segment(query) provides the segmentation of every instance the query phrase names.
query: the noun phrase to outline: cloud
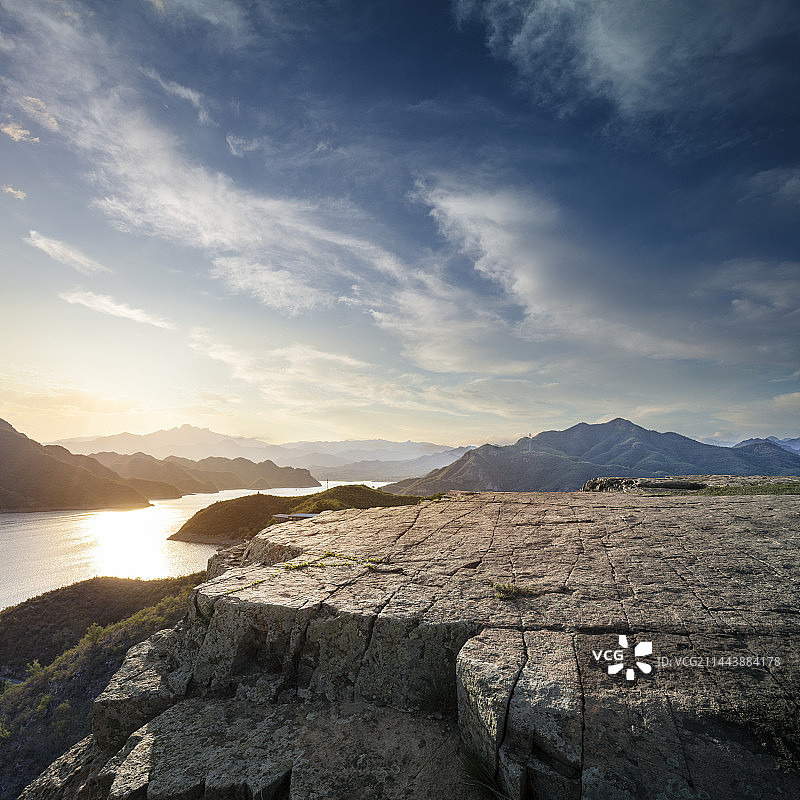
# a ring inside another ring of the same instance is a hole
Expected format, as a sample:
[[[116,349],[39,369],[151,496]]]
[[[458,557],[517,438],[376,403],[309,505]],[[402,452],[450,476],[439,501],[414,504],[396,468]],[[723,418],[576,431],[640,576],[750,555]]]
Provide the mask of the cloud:
[[[299,312],[347,295],[355,276],[397,276],[404,267],[391,252],[360,232],[367,229],[365,215],[345,201],[303,200],[240,188],[233,179],[187,156],[176,137],[149,119],[129,82],[131,72],[103,38],[85,29],[80,22],[43,15],[24,6],[15,10],[22,31],[16,38],[17,70],[24,75],[25,91],[8,79],[12,94],[40,97],[59,121],[59,132],[71,148],[91,165],[91,182],[98,195],[95,204],[120,230],[153,236],[201,251],[213,265],[212,273],[234,290],[250,293],[268,306]],[[191,91],[157,76],[164,86],[192,100]]]
[[[249,139],[231,134],[226,135],[226,141],[231,154],[237,157],[243,157],[246,153],[259,151],[265,149],[268,145],[268,140],[261,138]]]
[[[635,0],[459,0],[455,6],[459,19],[479,18],[487,25],[487,43],[494,54],[512,62],[537,101],[550,102],[568,112],[584,102],[599,99],[609,101],[623,117],[631,118],[669,113],[711,114],[738,104],[758,101],[765,88],[770,88],[781,74],[791,74],[792,66],[769,51],[775,37],[800,31],[800,10],[791,0],[762,0],[758,2],[722,0],[652,0],[646,3]]]
[[[488,415],[504,420],[527,418],[533,409],[544,408],[532,395],[528,381],[475,378],[445,383],[417,374],[399,373],[378,375],[374,365],[345,355],[323,351],[317,347],[299,343],[284,347],[246,352],[216,340],[210,331],[198,328],[192,331],[189,346],[210,358],[226,365],[235,379],[257,388],[262,399],[269,403],[270,412],[298,419],[306,415],[332,414],[336,411],[389,414],[397,424],[398,415],[409,413],[465,418],[471,414]]]
[[[23,96],[19,102],[23,111],[40,124],[52,132],[57,132],[59,128],[57,121],[47,108],[43,101],[39,98],[28,96]]]
[[[98,312],[165,329],[174,329],[175,325],[161,318],[140,309],[133,308],[123,303],[119,303],[111,297],[94,293],[89,291],[77,291],[59,294],[60,298],[71,304],[77,304]]]
[[[26,142],[37,143],[40,141],[38,137],[31,137],[31,132],[12,120],[10,118],[7,122],[0,124],[0,130],[11,138],[14,142]]]
[[[733,403],[717,411],[716,416],[721,420],[736,427],[739,437],[774,435],[792,437],[797,435],[797,426],[800,419],[800,392],[790,392],[743,402]]]
[[[433,272],[420,272],[414,277],[408,276],[405,286],[394,291],[390,303],[376,298],[370,313],[379,327],[397,334],[402,342],[403,354],[416,365],[428,371],[442,373],[479,373],[511,376],[532,372],[538,364],[526,354],[515,358],[515,351],[520,351],[520,341],[516,342],[513,330],[502,314],[505,307],[467,289],[459,288]]]
[[[22,240],[28,244],[39,249],[55,260],[73,268],[79,272],[88,275],[104,272],[112,272],[109,268],[88,257],[75,248],[61,241],[45,237],[32,229],[27,237]]]
[[[776,201],[791,206],[800,205],[800,168],[777,168],[759,172],[750,179],[749,184],[752,194],[770,197]]]
[[[201,124],[207,125],[213,122],[207,109],[203,101],[201,93],[177,83],[173,81],[164,81],[161,77],[153,68],[143,70],[144,74],[156,82],[166,92],[171,95],[189,102],[198,112],[198,119]]]
[[[223,36],[220,46],[225,43],[239,47],[252,40],[253,34],[246,15],[240,6],[233,0],[148,0],[160,16],[175,24],[183,24],[187,17],[198,20]]]
[[[2,188],[3,192],[11,195],[18,200],[22,200],[26,199],[27,195],[23,190],[16,189],[8,185],[4,185]]]
[[[212,276],[222,278],[233,291],[254,296],[265,306],[294,313],[332,304],[333,298],[307,284],[299,284],[295,277],[287,269],[274,269],[264,264],[243,257],[214,258],[214,267],[211,272]]]
[[[544,354],[553,352],[544,345],[568,344],[572,347],[591,350],[601,340],[606,351],[664,358],[707,358],[712,352],[706,343],[693,341],[678,324],[659,328],[655,318],[637,318],[638,307],[613,289],[621,274],[633,269],[628,265],[605,266],[603,253],[584,249],[574,228],[566,237],[566,226],[575,221],[562,219],[562,212],[552,201],[532,193],[477,187],[451,180],[420,188],[418,198],[430,207],[430,213],[443,235],[457,251],[471,260],[477,273],[502,288],[508,305],[501,317],[512,319],[512,307],[518,308],[515,336],[534,344]],[[587,270],[587,264],[598,265]]]

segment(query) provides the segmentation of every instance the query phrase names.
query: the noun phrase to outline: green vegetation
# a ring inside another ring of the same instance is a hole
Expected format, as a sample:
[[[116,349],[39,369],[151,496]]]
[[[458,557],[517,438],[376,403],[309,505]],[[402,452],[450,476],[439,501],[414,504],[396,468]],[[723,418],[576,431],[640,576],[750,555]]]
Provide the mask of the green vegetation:
[[[495,597],[502,600],[512,600],[522,596],[533,597],[537,597],[546,594],[569,594],[570,592],[565,585],[549,586],[528,587],[520,585],[514,582],[506,583],[493,583],[492,586],[495,592]]]
[[[512,582],[506,583],[493,583],[492,586],[495,592],[495,597],[502,600],[511,600],[523,596],[534,596],[540,594],[540,590],[522,586]]]
[[[355,508],[360,509],[418,504],[424,498],[416,496],[400,496],[377,490],[360,484],[339,486],[312,495],[281,497],[265,494],[257,494],[231,500],[218,502],[198,512],[184,524],[180,530],[169,538],[184,541],[223,543],[231,543],[249,539],[264,528],[275,523],[274,515],[293,513],[319,513],[323,511]]]
[[[123,619],[171,594],[175,594],[202,581],[204,572],[188,576],[147,581],[107,577],[91,579],[43,594],[0,612],[0,674],[22,679],[41,666],[50,664],[60,653],[76,644],[86,634],[97,638],[103,627]]]
[[[85,634],[47,666],[42,667],[37,658],[29,663],[29,677],[21,684],[8,686],[0,695],[0,800],[11,800],[53,760],[90,732],[92,701],[102,692],[111,676],[120,666],[128,649],[157,631],[175,625],[185,614],[190,589],[204,578],[204,572],[183,578],[133,583],[159,585],[163,594],[153,603],[112,624],[84,626]],[[63,592],[72,599],[71,586],[48,594],[52,603],[33,605],[43,614],[49,608],[56,608],[58,595]],[[81,587],[85,597],[89,593],[93,581],[85,581]],[[19,646],[27,645],[24,631],[18,629]],[[14,609],[18,618],[26,603]],[[45,629],[44,619],[37,630]]]

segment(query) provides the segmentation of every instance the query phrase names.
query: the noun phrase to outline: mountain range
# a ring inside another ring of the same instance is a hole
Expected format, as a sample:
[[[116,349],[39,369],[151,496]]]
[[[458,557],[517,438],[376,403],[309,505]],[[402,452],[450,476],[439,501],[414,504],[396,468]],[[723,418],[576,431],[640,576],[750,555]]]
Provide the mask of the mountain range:
[[[306,470],[289,467],[279,467],[269,460],[258,463],[240,457],[233,459],[218,457],[210,457],[195,461],[175,456],[159,459],[141,452],[130,455],[107,452],[93,453],[92,458],[126,478],[164,481],[177,487],[181,493],[214,492],[229,489],[255,489],[320,487],[320,483]]]
[[[449,451],[448,446],[426,442],[395,442],[382,439],[331,441],[299,441],[276,445],[252,438],[229,436],[189,425],[142,435],[125,433],[108,436],[66,439],[53,442],[75,453],[89,454],[103,451],[130,455],[140,452],[161,459],[174,456],[197,461],[209,457],[237,458],[242,457],[255,462],[269,459],[278,465],[304,468],[341,466],[363,461],[405,461]]]
[[[23,511],[147,507],[151,499],[177,498],[184,494],[198,492],[215,492],[225,489],[269,489],[279,487],[320,487],[319,483],[304,469],[277,466],[270,461],[257,463],[244,459],[207,458],[197,462],[175,457],[165,461],[140,453],[129,455],[102,453],[91,456],[72,453],[60,445],[42,445],[22,434],[6,421],[0,419],[0,511]]]
[[[421,478],[404,480],[387,486],[383,490],[404,494],[425,495],[451,490],[548,491],[578,490],[589,478],[603,476],[636,477],[660,477],[668,475],[711,474],[747,475],[800,475],[800,455],[769,440],[760,440],[730,448],[704,444],[676,433],[661,433],[643,428],[621,417],[606,423],[596,424],[580,423],[562,431],[545,431],[531,438],[525,437],[512,445],[501,447],[488,444],[469,451],[449,466],[433,471]]]

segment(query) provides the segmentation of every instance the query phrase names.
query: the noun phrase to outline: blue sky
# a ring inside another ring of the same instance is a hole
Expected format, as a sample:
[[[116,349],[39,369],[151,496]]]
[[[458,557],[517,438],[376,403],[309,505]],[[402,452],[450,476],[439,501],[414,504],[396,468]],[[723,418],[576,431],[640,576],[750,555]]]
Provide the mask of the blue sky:
[[[458,2],[237,2],[233,0],[127,0],[121,3],[0,0],[0,228],[3,307],[0,347],[0,415],[38,440],[193,424],[274,441],[377,437],[458,443],[505,442],[527,433],[623,416],[647,427],[723,441],[754,435],[798,435],[800,415],[800,105],[800,7],[791,0],[462,0]]]

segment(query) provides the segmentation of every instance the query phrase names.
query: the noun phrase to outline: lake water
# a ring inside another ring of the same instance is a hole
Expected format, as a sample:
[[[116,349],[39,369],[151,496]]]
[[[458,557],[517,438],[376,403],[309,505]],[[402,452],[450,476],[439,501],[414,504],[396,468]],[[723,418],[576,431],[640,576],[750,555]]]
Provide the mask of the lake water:
[[[19,513],[0,513],[0,609],[16,604],[44,592],[93,577],[104,576],[152,579],[189,574],[205,568],[209,557],[216,551],[217,546],[166,540],[196,512],[213,503],[255,493],[255,490],[232,490],[209,494],[194,494],[171,500],[153,501],[151,507],[142,509]],[[265,493],[283,496],[296,496],[322,491],[322,489],[301,488],[261,490]],[[386,482],[364,482],[376,489]],[[330,481],[327,485],[331,487],[350,482]]]

